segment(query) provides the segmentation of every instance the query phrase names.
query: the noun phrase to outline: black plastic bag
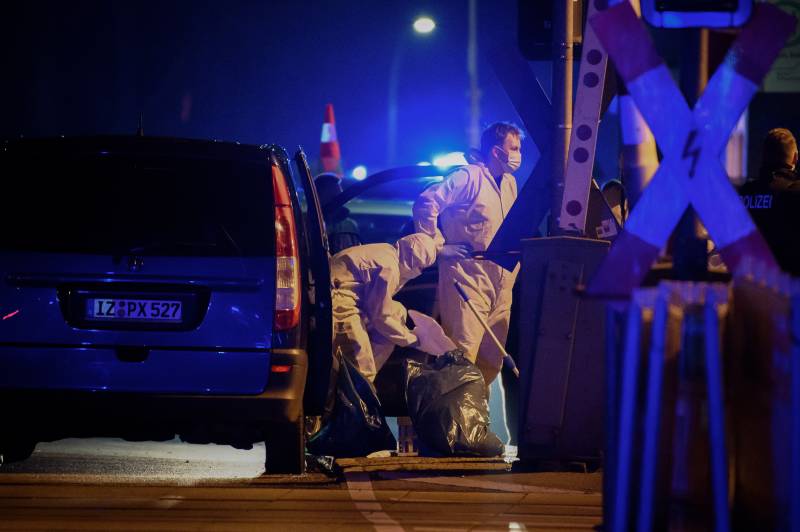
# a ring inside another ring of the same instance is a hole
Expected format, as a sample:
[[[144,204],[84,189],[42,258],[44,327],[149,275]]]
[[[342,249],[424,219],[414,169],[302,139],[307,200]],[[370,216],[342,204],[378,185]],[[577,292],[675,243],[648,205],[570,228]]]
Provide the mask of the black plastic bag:
[[[456,350],[442,355],[429,365],[410,360],[406,361],[406,397],[409,413],[419,440],[422,454],[454,456],[497,456],[503,453],[504,447],[498,436],[489,430],[489,412],[486,386],[481,371],[465,357],[462,351]]]
[[[310,454],[340,457],[354,457],[365,456],[373,452],[390,449],[396,449],[397,444],[382,412],[381,405],[373,385],[363,376],[348,358],[337,352],[334,358],[334,364],[338,364],[338,372],[335,397],[331,411],[327,412],[323,418],[323,427],[307,443],[307,449]]]

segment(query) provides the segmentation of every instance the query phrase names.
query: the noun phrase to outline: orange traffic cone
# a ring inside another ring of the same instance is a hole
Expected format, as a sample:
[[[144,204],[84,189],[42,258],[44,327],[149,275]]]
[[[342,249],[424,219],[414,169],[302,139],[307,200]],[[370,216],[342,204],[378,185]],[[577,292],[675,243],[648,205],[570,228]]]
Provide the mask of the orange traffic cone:
[[[324,121],[322,126],[320,154],[323,170],[327,172],[333,172],[338,175],[342,175],[341,166],[341,156],[336,131],[333,104],[326,104]]]

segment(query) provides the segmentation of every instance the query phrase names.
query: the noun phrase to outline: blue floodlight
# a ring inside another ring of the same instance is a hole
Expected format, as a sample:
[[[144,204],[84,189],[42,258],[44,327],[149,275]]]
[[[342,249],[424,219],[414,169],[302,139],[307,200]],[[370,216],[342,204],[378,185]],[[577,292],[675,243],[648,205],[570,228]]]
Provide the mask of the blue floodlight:
[[[420,34],[429,34],[435,29],[436,25],[434,20],[429,17],[425,16],[421,16],[416,19],[413,24],[413,27],[416,32]]]
[[[415,164],[418,166],[431,166],[431,162],[427,161],[421,161]]]
[[[464,165],[468,164],[468,163],[463,152],[451,152],[446,154],[435,156],[433,159],[433,164],[438,167],[447,167],[451,166]]]
[[[362,165],[357,165],[351,172],[351,176],[355,179],[361,181],[367,177],[367,168]]]

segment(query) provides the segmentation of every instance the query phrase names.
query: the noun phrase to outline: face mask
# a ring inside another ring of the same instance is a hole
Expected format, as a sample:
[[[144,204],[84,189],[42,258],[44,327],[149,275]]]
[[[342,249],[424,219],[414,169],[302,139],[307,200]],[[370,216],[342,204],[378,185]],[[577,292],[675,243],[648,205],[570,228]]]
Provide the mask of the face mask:
[[[498,152],[505,154],[505,162],[502,158],[498,157],[498,161],[500,162],[502,168],[505,173],[513,173],[518,170],[521,165],[521,154],[518,150],[510,153],[505,152],[502,148],[497,147]]]

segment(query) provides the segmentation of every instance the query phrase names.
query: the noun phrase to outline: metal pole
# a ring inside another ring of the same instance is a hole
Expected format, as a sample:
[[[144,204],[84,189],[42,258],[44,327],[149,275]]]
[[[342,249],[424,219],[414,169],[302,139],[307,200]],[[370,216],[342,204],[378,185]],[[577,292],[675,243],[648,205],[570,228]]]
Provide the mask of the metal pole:
[[[667,341],[667,329],[669,309],[668,292],[664,291],[660,292],[656,301],[652,325],[651,342],[647,371],[648,375],[646,394],[644,422],[644,432],[639,489],[640,495],[637,530],[641,532],[647,532],[653,529],[653,509],[655,505],[656,477],[658,462],[658,446],[660,433],[664,363]]]
[[[800,298],[795,295],[794,289],[791,294],[791,311],[792,331],[794,340],[792,345],[790,366],[791,376],[791,431],[790,484],[788,492],[789,500],[795,502],[790,505],[789,526],[789,532],[800,532],[800,506],[797,502],[800,498],[800,346],[797,339],[800,338]]]
[[[481,92],[479,86],[477,54],[478,56],[477,23],[477,0],[468,0],[468,9],[469,13],[468,26],[467,67],[470,82],[469,95],[469,122],[467,132],[469,146],[475,148],[479,147],[480,139],[480,102]]]
[[[637,411],[637,400],[640,347],[643,325],[643,308],[634,300],[629,304],[624,347],[621,361],[619,391],[619,408],[617,416],[617,430],[616,469],[613,482],[614,488],[611,519],[609,530],[613,532],[628,532],[629,509],[631,505],[630,489],[633,464],[634,440]]]
[[[551,213],[549,224],[549,234],[559,234],[558,217],[561,211],[565,182],[565,174],[572,124],[573,60],[573,0],[554,0],[553,27],[553,71],[552,98],[554,115],[556,123],[552,151],[552,182]]]
[[[728,458],[726,444],[724,393],[722,371],[722,353],[720,347],[720,325],[718,313],[718,305],[713,290],[709,288],[706,295],[705,310],[705,336],[706,377],[708,404],[708,417],[709,431],[713,506],[714,510],[714,528],[716,532],[728,532],[730,528],[730,517],[728,503]]]
[[[621,150],[621,179],[626,190],[630,210],[633,208],[650,180],[657,170],[659,164],[655,139],[646,122],[628,93],[623,81],[618,78],[619,95],[618,100],[622,139]],[[638,0],[629,0],[636,13],[640,16],[640,5]],[[616,0],[610,4],[620,2]]]
[[[390,68],[388,91],[387,142],[387,159],[386,164],[391,167],[395,164],[397,145],[398,113],[398,97],[399,73],[403,59],[406,39],[403,33],[398,38],[396,43]]]
[[[618,98],[622,142],[621,147],[621,179],[625,188],[629,205],[629,210],[633,208],[650,180],[657,170],[659,164],[655,140],[646,122],[625,88],[623,82],[619,79],[620,94]]]
[[[699,220],[694,210],[690,207],[679,222],[675,232],[673,247],[673,268],[677,278],[683,280],[704,280],[707,275],[707,240],[699,236]],[[707,29],[690,29],[683,41],[683,52],[680,81],[682,91],[690,107],[693,107],[708,82],[709,33]]]

